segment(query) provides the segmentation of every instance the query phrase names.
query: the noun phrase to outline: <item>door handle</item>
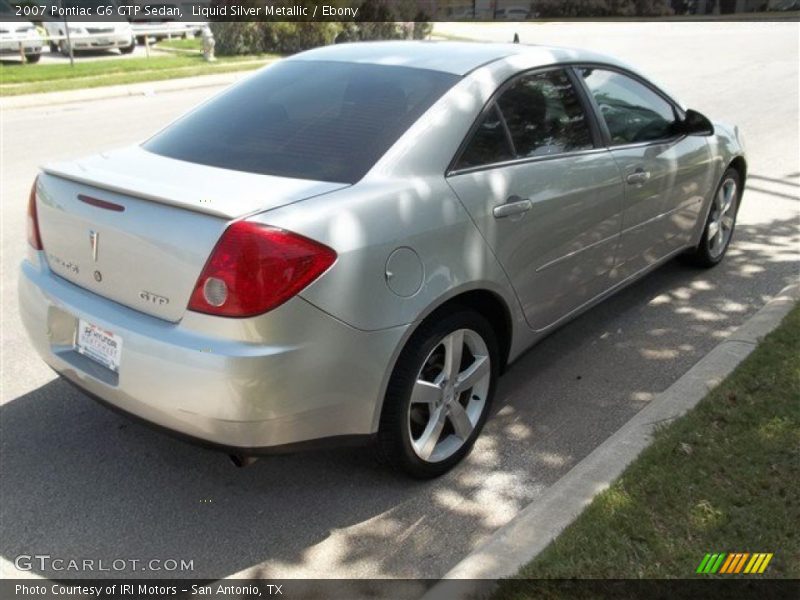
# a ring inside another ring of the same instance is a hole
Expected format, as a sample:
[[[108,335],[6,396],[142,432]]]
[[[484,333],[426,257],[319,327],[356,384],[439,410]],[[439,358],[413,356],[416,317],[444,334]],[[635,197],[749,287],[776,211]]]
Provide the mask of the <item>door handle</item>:
[[[532,208],[532,202],[528,199],[524,199],[515,195],[513,195],[507,199],[505,203],[494,207],[493,210],[493,214],[495,218],[503,218],[511,216],[524,214]]]
[[[650,176],[650,172],[642,169],[638,167],[632,174],[627,175],[626,180],[628,184],[635,185],[639,185],[643,184],[649,180]]]

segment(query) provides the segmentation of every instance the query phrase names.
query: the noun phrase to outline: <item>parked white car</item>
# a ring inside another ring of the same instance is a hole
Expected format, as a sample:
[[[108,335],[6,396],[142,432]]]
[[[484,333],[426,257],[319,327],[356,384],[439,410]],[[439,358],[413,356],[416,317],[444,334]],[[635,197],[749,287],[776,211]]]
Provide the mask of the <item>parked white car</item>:
[[[133,34],[130,24],[124,21],[114,22],[105,21],[96,22],[73,21],[52,15],[43,20],[43,26],[47,33],[50,52],[60,52],[65,55],[69,55],[71,46],[72,52],[119,49],[121,53],[125,54],[133,52],[135,45]],[[98,9],[117,6],[116,0],[61,0],[62,9],[77,8],[87,8],[92,10],[92,14],[101,14]]]
[[[37,62],[40,58],[43,41],[33,23],[25,21],[0,20],[0,55],[20,55],[20,45],[27,62]],[[14,9],[4,0],[0,0],[0,19],[11,19],[14,14]]]
[[[37,63],[40,58],[43,42],[41,37],[33,23],[22,21],[0,21],[0,54],[5,55],[20,55],[20,46],[27,62]]]
[[[134,35],[130,24],[126,22],[72,22],[60,20],[45,20],[43,24],[48,35],[51,52],[60,52],[65,55],[69,55],[70,44],[73,52],[118,49],[122,54],[132,53],[135,47]],[[65,39],[69,32],[69,40]]]

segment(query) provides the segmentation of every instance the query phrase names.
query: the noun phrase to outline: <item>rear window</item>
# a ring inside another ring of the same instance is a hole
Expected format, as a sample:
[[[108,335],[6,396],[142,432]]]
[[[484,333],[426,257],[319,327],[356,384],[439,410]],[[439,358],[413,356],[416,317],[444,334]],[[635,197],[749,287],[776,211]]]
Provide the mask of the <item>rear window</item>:
[[[183,117],[143,144],[146,150],[166,157],[222,168],[255,173],[332,182],[355,183],[366,173],[412,123],[458,80],[458,76],[440,72],[406,67],[321,61],[287,60],[275,64]]]

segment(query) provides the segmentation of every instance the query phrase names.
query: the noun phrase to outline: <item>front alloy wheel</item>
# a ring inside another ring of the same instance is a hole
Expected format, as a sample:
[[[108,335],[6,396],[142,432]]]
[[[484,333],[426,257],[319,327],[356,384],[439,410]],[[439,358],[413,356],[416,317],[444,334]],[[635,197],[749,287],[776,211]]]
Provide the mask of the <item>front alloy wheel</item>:
[[[712,267],[722,261],[733,237],[741,196],[741,179],[739,173],[734,169],[728,169],[723,176],[711,202],[708,216],[699,245],[681,257],[684,261],[696,266],[705,267]]]
[[[388,386],[381,417],[378,440],[382,456],[391,464],[418,478],[436,477],[450,469],[469,453],[488,415],[498,371],[499,355],[496,334],[486,319],[472,310],[458,309],[445,317],[433,316],[423,323],[407,343],[398,360]]]
[[[726,249],[732,235],[735,221],[737,202],[737,192],[738,188],[736,180],[732,177],[724,180],[713,200],[709,221],[707,226],[706,241],[711,257],[719,257]]]

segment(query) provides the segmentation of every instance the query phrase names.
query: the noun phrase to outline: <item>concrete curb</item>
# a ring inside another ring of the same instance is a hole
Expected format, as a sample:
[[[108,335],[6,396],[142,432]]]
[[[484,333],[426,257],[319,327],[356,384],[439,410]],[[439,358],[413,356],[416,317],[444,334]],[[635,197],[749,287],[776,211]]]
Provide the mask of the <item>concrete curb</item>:
[[[0,99],[0,109],[5,110],[57,105],[131,96],[150,95],[157,93],[222,86],[231,84],[252,73],[258,68],[270,63],[266,62],[255,69],[154,81],[54,92],[47,92],[5,97]]]
[[[685,374],[580,462],[536,500],[455,566],[423,596],[423,600],[448,600],[480,597],[490,592],[498,579],[512,576],[535,557],[578,516],[597,494],[607,488],[652,441],[652,435],[657,426],[681,416],[696,405],[708,392],[732,372],[753,350],[761,339],[777,327],[783,318],[800,299],[800,282],[786,287],[729,337],[718,345]]]

